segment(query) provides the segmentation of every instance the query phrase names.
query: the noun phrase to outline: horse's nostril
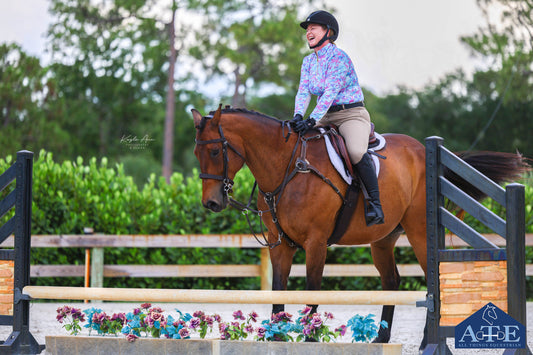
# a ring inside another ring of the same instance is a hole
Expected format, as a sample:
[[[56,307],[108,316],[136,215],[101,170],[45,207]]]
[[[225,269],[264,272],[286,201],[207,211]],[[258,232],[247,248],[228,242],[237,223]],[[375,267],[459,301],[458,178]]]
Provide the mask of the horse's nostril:
[[[222,210],[221,206],[216,202],[212,200],[209,200],[206,205],[207,208],[215,212],[218,212]]]

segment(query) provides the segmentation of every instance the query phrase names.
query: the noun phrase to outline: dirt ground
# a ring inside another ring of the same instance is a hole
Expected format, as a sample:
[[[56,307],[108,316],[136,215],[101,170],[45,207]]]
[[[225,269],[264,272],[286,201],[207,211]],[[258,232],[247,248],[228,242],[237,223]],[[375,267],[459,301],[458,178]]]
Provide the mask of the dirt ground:
[[[65,305],[73,306],[85,310],[93,307],[101,309],[110,314],[120,312],[129,312],[140,305],[136,303],[32,303],[30,314],[30,331],[39,343],[44,344],[46,335],[67,335],[61,324],[56,321],[56,309]],[[407,355],[418,354],[418,348],[421,342],[425,319],[425,309],[408,306],[397,306],[392,331],[391,343],[400,343],[404,346],[402,353]],[[200,304],[170,304],[166,303],[158,304],[152,306],[159,306],[167,313],[177,318],[176,308],[183,312],[193,313],[198,310],[211,314],[217,313],[221,315],[223,321],[233,321],[232,313],[237,310],[241,310],[245,315],[255,310],[259,315],[259,323],[264,319],[268,318],[272,307],[268,305]],[[336,317],[327,323],[332,329],[347,322],[355,313],[365,316],[371,313],[376,315],[376,319],[380,319],[381,307],[377,306],[350,306],[324,305],[319,308],[320,312],[329,311]],[[504,350],[475,350],[455,349],[453,339],[449,339],[448,344],[453,354],[502,354]],[[527,303],[528,316],[527,321],[529,347],[533,350],[533,303]],[[298,316],[298,312],[303,306],[287,305],[285,310],[294,315],[295,320]],[[0,326],[0,339],[4,340],[10,335],[11,329],[5,326]],[[350,332],[337,342],[351,342]],[[84,330],[82,335],[88,335],[88,331]],[[211,337],[215,337],[216,332]]]

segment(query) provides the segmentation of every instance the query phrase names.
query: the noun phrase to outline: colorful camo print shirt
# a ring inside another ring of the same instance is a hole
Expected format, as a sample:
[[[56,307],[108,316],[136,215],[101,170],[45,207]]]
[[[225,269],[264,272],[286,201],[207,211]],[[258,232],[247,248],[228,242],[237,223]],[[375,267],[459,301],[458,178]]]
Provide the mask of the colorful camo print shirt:
[[[327,112],[331,105],[347,104],[362,101],[364,97],[352,62],[348,55],[335,45],[330,43],[316,53],[313,53],[305,57],[302,64],[300,82],[298,91],[295,101],[295,110],[294,114],[301,114],[303,117],[307,110],[312,95],[318,96],[317,105],[309,116],[318,122]]]

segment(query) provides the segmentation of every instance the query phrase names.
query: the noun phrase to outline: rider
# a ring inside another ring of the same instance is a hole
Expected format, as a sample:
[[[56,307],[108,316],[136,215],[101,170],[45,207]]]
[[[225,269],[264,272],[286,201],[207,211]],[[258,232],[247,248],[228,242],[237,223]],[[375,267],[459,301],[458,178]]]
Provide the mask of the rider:
[[[380,201],[377,177],[370,156],[367,152],[370,129],[370,116],[364,105],[364,97],[352,62],[348,55],[334,44],[339,34],[339,28],[338,23],[334,16],[325,11],[314,11],[300,25],[306,32],[306,36],[309,47],[315,51],[304,58],[301,70],[301,75],[299,87],[295,100],[294,118],[290,122],[296,132],[302,133],[315,126],[324,126],[332,124],[338,127],[340,134],[344,137],[349,155],[369,194],[369,198],[367,202],[366,219],[367,225],[379,224],[384,223],[384,217]],[[318,96],[316,106],[308,118],[304,120],[303,117],[309,105],[311,94]]]

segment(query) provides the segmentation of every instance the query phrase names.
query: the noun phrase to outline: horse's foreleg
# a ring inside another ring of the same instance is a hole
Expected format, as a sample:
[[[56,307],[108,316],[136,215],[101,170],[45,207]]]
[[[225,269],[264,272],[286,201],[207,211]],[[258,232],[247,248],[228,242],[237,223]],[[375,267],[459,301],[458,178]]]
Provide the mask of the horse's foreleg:
[[[320,290],[321,288],[324,267],[326,259],[327,251],[327,245],[318,245],[306,246],[306,290]],[[311,313],[316,313],[318,305],[308,305],[312,307]]]
[[[292,265],[293,257],[297,249],[288,245],[284,240],[280,245],[270,249],[270,255],[272,266],[272,290],[286,290],[290,271]],[[284,311],[284,304],[273,304],[272,313],[275,314]]]
[[[398,290],[400,282],[400,277],[394,257],[394,245],[400,234],[400,230],[394,231],[385,238],[371,245],[371,251],[374,263],[381,277],[381,281],[383,290]],[[379,343],[388,343],[390,339],[395,306],[393,305],[384,305],[382,309],[381,321],[384,321],[388,324],[386,328],[380,325],[377,338],[372,342]]]

